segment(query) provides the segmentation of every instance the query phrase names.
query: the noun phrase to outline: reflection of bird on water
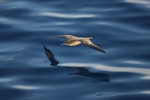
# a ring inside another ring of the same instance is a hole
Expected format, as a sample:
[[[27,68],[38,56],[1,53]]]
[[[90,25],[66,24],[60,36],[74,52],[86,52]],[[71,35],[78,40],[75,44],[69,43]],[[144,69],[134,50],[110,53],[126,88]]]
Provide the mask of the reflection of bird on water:
[[[78,37],[71,35],[62,35],[58,36],[50,37],[51,38],[66,38],[67,40],[62,44],[60,45],[74,46],[81,44],[83,44],[89,47],[104,53],[106,53],[103,49],[91,42],[93,41],[89,40],[93,37],[84,38],[86,37]]]
[[[54,57],[53,53],[48,49],[44,46],[45,53],[48,58],[51,62],[52,67],[53,66],[57,66],[58,62],[59,63]]]
[[[96,73],[90,72],[88,69],[81,67],[77,69],[79,69],[79,71],[74,73],[68,74],[71,75],[78,75],[90,77],[95,79],[96,82],[109,82],[109,76],[107,74],[101,73]]]
[[[82,67],[77,68],[75,67],[68,67],[71,68],[78,69],[79,71],[74,73],[68,74],[71,75],[78,75],[90,77],[95,79],[96,82],[109,82],[109,76],[107,74],[99,73],[95,73],[91,72],[87,69]],[[57,66],[58,62],[59,63],[55,58],[52,52],[44,46],[45,53],[48,58],[51,62],[52,67],[53,66]]]

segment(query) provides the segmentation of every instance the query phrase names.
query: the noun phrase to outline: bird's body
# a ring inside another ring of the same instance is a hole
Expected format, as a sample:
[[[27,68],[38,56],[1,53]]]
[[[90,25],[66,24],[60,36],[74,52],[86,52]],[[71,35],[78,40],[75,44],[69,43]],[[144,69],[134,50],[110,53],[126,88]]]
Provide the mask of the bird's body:
[[[103,49],[91,42],[93,41],[89,40],[93,37],[84,38],[86,37],[79,37],[72,35],[59,35],[61,36],[50,37],[53,38],[66,38],[66,42],[65,40],[63,44],[60,45],[74,46],[81,44],[83,44],[89,47],[104,53],[106,53]]]

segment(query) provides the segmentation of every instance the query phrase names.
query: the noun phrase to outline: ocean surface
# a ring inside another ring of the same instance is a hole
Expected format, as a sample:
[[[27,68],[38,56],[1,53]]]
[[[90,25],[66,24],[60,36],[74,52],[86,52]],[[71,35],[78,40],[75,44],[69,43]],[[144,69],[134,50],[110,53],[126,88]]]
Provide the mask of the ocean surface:
[[[0,100],[150,100],[150,0],[79,0],[81,1],[73,0],[0,0]],[[61,45],[65,39],[61,38],[53,39],[47,39],[48,37],[60,35],[64,35],[65,34],[70,34],[83,37],[93,37],[92,41],[97,45],[103,48],[107,53],[105,54],[87,47],[83,45],[79,45],[74,47],[62,46]],[[59,62],[58,66],[51,66],[51,64],[44,52],[44,45],[50,50],[52,51],[55,57]]]

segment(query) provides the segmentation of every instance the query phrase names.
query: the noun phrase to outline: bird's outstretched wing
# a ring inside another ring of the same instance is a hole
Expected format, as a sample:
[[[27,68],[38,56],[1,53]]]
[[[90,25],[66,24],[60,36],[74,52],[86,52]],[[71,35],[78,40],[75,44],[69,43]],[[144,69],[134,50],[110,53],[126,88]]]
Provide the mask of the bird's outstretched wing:
[[[53,53],[48,49],[44,46],[45,53],[48,58],[51,62],[52,67],[53,66],[57,66],[58,62],[59,63],[54,57]]]
[[[48,39],[57,38],[64,38],[68,39],[73,37],[77,37],[73,35],[60,35],[58,36],[49,37]]]
[[[90,44],[84,44],[86,45],[91,48],[92,48],[101,52],[106,53],[102,48],[92,43]]]

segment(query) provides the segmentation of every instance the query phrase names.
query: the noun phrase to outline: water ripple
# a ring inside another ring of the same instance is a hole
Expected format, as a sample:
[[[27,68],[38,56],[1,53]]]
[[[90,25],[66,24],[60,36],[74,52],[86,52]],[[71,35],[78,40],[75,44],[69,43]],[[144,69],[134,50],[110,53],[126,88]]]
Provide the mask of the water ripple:
[[[89,1],[83,0],[79,2],[76,0],[62,0],[64,1],[53,0],[0,0],[0,48],[1,46],[0,53],[0,97],[4,100],[42,100],[40,99],[49,100],[49,99],[56,100],[122,100],[149,100],[150,96],[150,86],[149,88],[150,80],[150,65],[149,61],[150,55],[150,34],[149,36],[150,28],[149,0],[94,0]],[[95,37],[91,40],[108,52],[105,55],[81,45],[75,47],[59,46],[64,40],[59,38],[56,39],[44,40],[48,37],[59,35],[63,35],[64,34],[73,34],[73,35],[86,37],[90,36]],[[45,55],[43,47],[45,44],[54,54],[56,58],[60,63],[57,67],[50,66],[49,61]]]
[[[35,90],[39,88],[34,86],[21,85],[15,85],[11,87],[14,88],[24,90]]]
[[[147,75],[149,75],[150,73],[149,74],[150,70],[149,68],[140,68],[128,67],[130,68],[126,67],[120,67],[110,66],[98,64],[94,64],[88,63],[90,64],[78,63],[65,63],[61,65],[64,66],[70,66],[83,67],[87,67],[87,65],[97,69],[105,71],[120,72],[129,72],[142,74]]]
[[[67,14],[61,13],[47,12],[43,12],[45,13],[41,13],[41,15],[52,17],[61,18],[70,18],[68,19],[72,18],[70,19],[75,18],[91,18],[96,17],[96,15],[90,14]]]
[[[127,2],[139,4],[146,5],[144,6],[150,7],[150,1],[148,0],[124,0]]]

